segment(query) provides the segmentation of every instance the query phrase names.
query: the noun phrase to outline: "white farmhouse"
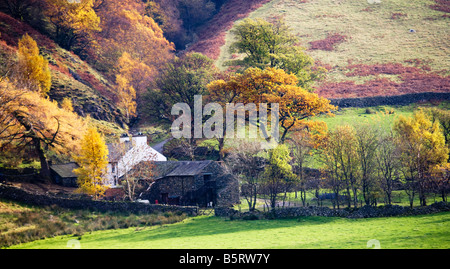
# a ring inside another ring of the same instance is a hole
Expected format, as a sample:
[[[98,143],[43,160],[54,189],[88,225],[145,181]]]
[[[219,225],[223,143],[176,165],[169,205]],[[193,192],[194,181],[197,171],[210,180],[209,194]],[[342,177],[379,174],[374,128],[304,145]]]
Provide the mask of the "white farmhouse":
[[[107,183],[111,188],[118,187],[120,178],[132,169],[138,164],[143,161],[167,161],[167,158],[147,144],[147,136],[143,135],[138,135],[131,138],[128,136],[121,137],[118,144],[107,144],[109,152],[108,157],[109,162],[107,169]]]

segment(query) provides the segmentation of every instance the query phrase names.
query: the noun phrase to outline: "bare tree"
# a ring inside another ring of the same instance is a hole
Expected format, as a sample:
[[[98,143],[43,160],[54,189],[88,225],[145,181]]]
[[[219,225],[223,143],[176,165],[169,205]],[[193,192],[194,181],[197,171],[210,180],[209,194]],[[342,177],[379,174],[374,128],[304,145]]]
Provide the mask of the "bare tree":
[[[307,179],[305,175],[305,168],[307,164],[310,159],[313,147],[311,135],[309,134],[307,130],[302,130],[293,134],[291,138],[288,139],[288,143],[290,146],[292,158],[292,162],[293,170],[297,177],[297,181],[294,183],[296,192],[295,193],[297,199],[297,190],[300,191],[300,198],[304,207],[306,204]]]
[[[358,161],[358,175],[361,185],[362,192],[365,203],[367,205],[371,204],[374,197],[374,192],[377,187],[377,183],[374,174],[376,166],[376,158],[375,160],[377,145],[377,140],[378,132],[373,125],[363,124],[365,125],[359,125],[355,127],[356,148],[356,152]]]
[[[336,130],[329,132],[327,140],[324,146],[321,150],[321,160],[325,167],[329,187],[333,189],[334,195],[334,207],[337,203],[338,209],[340,202],[340,197],[339,192],[345,190],[347,194],[347,206],[351,207],[351,190],[353,193],[353,198],[354,206],[357,207],[357,192],[359,183],[357,180],[357,161],[355,131],[351,126],[346,125],[344,126],[339,126]]]
[[[392,132],[387,132],[378,136],[378,144],[375,156],[377,168],[377,175],[380,181],[380,185],[384,193],[385,199],[385,203],[390,205],[392,202],[392,192],[394,189],[394,184],[396,175],[398,172],[398,157],[399,159],[398,152],[395,142],[395,138]]]
[[[132,142],[125,142],[113,144],[111,148],[110,159],[116,160],[117,166],[117,176],[119,177],[119,181],[122,186],[126,196],[130,201],[134,201],[137,195],[137,191],[146,187],[153,179],[153,172],[154,164],[153,162],[156,158],[156,153],[152,153],[146,145],[132,145]]]
[[[230,154],[226,157],[226,162],[231,172],[237,176],[241,181],[241,194],[247,201],[250,211],[254,211],[256,206],[257,196],[259,190],[260,184],[259,180],[266,164],[266,159],[259,155],[263,150],[260,143],[250,142],[242,139],[235,145]]]

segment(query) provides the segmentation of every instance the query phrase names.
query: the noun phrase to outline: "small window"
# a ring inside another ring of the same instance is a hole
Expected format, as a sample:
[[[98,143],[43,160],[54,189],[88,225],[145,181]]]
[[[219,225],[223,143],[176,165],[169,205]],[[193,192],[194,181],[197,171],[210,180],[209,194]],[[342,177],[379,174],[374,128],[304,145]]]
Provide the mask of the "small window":
[[[207,182],[211,180],[211,175],[209,174],[207,175],[203,175],[204,181],[205,182]]]

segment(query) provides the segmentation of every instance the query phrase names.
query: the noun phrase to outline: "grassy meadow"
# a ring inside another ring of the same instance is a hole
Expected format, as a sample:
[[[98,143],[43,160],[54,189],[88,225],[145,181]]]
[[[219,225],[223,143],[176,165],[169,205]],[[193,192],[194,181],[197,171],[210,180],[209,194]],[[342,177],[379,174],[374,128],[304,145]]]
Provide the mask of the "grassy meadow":
[[[85,234],[81,237],[63,236],[36,241],[11,247],[19,249],[63,249],[68,248],[68,242],[74,239],[78,240],[81,249],[231,249],[365,249],[369,240],[379,240],[381,249],[445,249],[450,248],[450,212],[429,215],[401,217],[363,219],[348,219],[325,217],[307,217],[295,219],[240,221],[208,216],[202,216],[186,219],[179,223],[149,227],[133,228],[98,231]]]

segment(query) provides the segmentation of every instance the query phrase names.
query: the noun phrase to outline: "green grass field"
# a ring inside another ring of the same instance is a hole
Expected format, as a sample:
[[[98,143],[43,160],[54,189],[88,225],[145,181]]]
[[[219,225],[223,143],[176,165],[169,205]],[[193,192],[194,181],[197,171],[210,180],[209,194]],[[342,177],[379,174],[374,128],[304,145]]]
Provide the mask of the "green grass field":
[[[325,217],[307,217],[296,219],[241,221],[233,221],[216,217],[201,216],[187,219],[179,223],[146,228],[133,228],[114,230],[98,231],[83,235],[79,241],[81,249],[239,249],[366,249],[368,241],[374,239],[379,241],[381,249],[445,249],[450,248],[450,212],[431,215],[365,219],[349,219]],[[14,246],[11,248],[32,249],[67,249],[69,240],[78,240],[78,237],[68,236],[62,236]]]

